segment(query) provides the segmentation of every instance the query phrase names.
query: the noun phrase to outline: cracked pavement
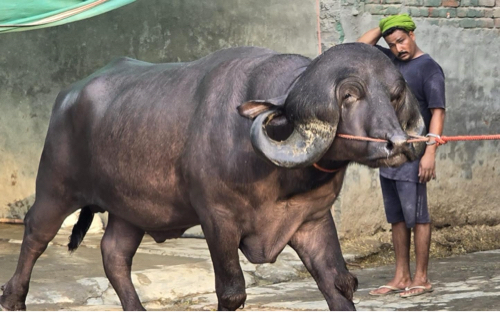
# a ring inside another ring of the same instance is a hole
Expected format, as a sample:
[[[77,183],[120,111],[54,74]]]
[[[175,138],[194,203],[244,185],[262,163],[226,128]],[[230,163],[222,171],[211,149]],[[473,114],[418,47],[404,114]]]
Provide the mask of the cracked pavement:
[[[435,292],[411,298],[401,298],[396,294],[379,297],[367,295],[370,290],[384,284],[392,277],[394,266],[384,266],[366,269],[354,269],[350,271],[358,277],[359,287],[354,300],[358,310],[374,311],[381,310],[449,310],[453,311],[478,310],[500,310],[500,249],[439,259],[431,259],[429,270]],[[151,310],[212,310],[217,308],[212,265],[205,240],[197,238],[185,238],[169,240],[159,245],[146,236],[134,258],[132,278],[144,306]],[[28,310],[122,310],[118,299],[104,274],[99,246],[102,233],[89,233],[77,251],[70,255],[66,248],[68,233],[61,230],[34,267],[27,303]],[[327,306],[314,281],[305,270],[294,251],[287,247],[274,264],[253,265],[240,254],[240,260],[247,285],[247,300],[244,310],[328,310]],[[0,224],[0,284],[6,283],[15,270],[24,226]],[[344,255],[352,260],[356,258],[356,254]]]

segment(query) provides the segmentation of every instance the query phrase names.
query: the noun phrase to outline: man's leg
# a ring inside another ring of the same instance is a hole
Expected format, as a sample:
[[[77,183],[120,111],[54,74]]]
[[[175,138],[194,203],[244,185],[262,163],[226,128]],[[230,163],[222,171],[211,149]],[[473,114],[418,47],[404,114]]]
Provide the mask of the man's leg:
[[[406,227],[405,222],[400,222],[392,224],[392,236],[396,261],[396,268],[394,278],[389,282],[384,285],[389,286],[402,290],[403,290],[411,284],[411,275],[409,263],[410,239],[411,232]],[[369,293],[373,295],[381,295],[394,291],[389,288],[378,288]]]
[[[381,295],[395,291],[389,287],[397,289],[404,290],[411,282],[411,276],[409,262],[409,257],[411,232],[406,226],[398,193],[396,186],[395,181],[381,177],[380,178],[384,201],[384,205],[388,222],[392,224],[392,238],[394,247],[396,262],[396,269],[394,277],[391,281],[386,284],[388,287],[384,287],[373,290],[369,293],[372,295]]]
[[[416,224],[414,230],[415,256],[416,254],[416,269],[414,277],[411,284],[409,286],[410,290],[401,293],[401,296],[406,296],[414,294],[421,293],[432,287],[428,280],[427,274],[429,258],[430,243],[431,237],[431,226],[429,222],[425,224]],[[427,289],[423,289],[420,287],[424,287]],[[410,289],[412,288],[417,286],[417,288]]]
[[[431,237],[431,226],[427,203],[427,193],[425,184],[418,184],[417,187],[416,223],[414,229],[414,240],[416,260],[416,268],[413,280],[409,288],[417,286],[417,288],[406,291],[400,295],[404,296],[420,293],[432,288],[430,283],[429,283],[427,274],[428,268]],[[426,289],[420,288],[425,287]]]
[[[392,224],[392,236],[394,247],[396,262],[396,267],[395,276],[393,280],[394,286],[400,289],[404,289],[405,287],[409,286],[411,282],[410,261],[410,251],[411,231],[406,226],[405,222],[400,222]]]

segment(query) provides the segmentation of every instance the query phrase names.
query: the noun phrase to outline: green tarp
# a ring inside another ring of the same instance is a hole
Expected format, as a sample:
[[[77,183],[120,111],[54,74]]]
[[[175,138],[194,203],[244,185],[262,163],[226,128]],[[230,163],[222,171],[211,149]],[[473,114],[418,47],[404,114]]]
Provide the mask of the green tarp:
[[[98,15],[120,7],[135,1],[136,0],[0,0],[0,32],[6,32],[21,31],[49,27],[68,23]]]

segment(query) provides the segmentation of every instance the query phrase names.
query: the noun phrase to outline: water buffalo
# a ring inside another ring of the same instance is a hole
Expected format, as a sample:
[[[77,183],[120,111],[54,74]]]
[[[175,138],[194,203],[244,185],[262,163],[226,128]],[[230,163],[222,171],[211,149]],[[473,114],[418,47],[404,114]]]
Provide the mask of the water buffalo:
[[[194,62],[174,64],[152,64],[127,58],[118,59],[89,77],[60,92],[55,102],[41,159],[36,184],[36,201],[25,217],[25,231],[17,269],[3,289],[0,305],[7,310],[24,309],[32,268],[67,216],[82,207],[81,214],[70,239],[69,250],[76,249],[84,236],[95,212],[109,211],[109,220],[101,245],[105,272],[126,310],[144,310],[130,278],[132,259],[145,233],[159,242],[178,237],[188,228],[201,223],[213,262],[219,310],[235,310],[246,301],[245,283],[238,257],[238,247],[251,263],[272,263],[288,243],[295,250],[317,283],[331,310],[354,310],[352,299],[358,281],[346,268],[330,209],[340,191],[348,163],[355,162],[373,167],[398,165],[415,158],[424,146],[407,143],[408,134],[423,134],[424,128],[417,103],[400,74],[385,55],[369,45],[353,43],[333,47],[313,60],[299,55],[283,54],[257,47],[244,47],[221,50]],[[336,132],[388,139],[387,143],[350,141],[336,137]],[[318,170],[313,164],[333,170],[329,172]]]

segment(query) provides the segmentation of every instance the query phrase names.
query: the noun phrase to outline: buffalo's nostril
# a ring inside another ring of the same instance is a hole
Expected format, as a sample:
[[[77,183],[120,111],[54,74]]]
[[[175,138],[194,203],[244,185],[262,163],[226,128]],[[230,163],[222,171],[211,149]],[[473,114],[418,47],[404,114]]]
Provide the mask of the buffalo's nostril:
[[[386,145],[386,149],[389,151],[391,151],[394,147],[393,143],[389,141],[388,141]]]
[[[395,146],[401,146],[407,143],[407,136],[401,135],[394,135],[390,137],[389,140],[390,143]]]

